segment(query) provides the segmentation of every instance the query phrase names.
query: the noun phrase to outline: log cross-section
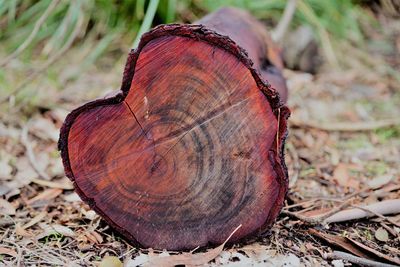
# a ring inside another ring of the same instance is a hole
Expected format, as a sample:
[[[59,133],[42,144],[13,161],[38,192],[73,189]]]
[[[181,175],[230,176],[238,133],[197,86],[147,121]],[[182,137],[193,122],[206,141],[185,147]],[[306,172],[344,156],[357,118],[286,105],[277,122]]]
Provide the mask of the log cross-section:
[[[222,243],[238,225],[242,225],[230,241],[236,241],[267,230],[276,218],[282,207],[288,186],[287,173],[283,157],[283,147],[286,136],[286,122],[289,112],[280,100],[278,91],[286,95],[284,80],[280,74],[280,66],[272,65],[277,60],[269,58],[264,37],[260,39],[260,25],[246,14],[234,9],[225,9],[214,14],[218,19],[206,17],[201,25],[161,25],[143,35],[138,48],[130,53],[125,68],[121,92],[114,97],[93,101],[71,112],[67,117],[61,131],[59,145],[67,176],[72,180],[79,195],[86,202],[112,226],[133,243],[155,248],[177,250]],[[243,23],[241,28],[229,28],[218,20],[226,21],[235,20]],[[264,80],[270,76],[275,83],[276,90]],[[232,34],[236,43],[226,35],[234,31],[240,34]],[[247,53],[238,44],[246,47]],[[276,68],[272,73],[268,68]]]

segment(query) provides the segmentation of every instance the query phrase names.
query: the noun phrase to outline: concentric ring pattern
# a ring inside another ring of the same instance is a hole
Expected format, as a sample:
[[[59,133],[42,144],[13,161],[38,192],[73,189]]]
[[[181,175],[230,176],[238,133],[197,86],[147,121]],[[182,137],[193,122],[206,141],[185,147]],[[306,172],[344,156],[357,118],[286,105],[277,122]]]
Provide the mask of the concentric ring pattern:
[[[250,71],[237,57],[223,49],[200,40],[179,36],[162,36],[152,40],[145,45],[138,56],[129,94],[122,102],[111,105],[102,105],[83,112],[75,120],[69,132],[68,145],[69,161],[76,185],[95,205],[98,210],[121,229],[125,229],[137,241],[143,245],[159,248],[176,249],[192,248],[210,243],[221,243],[239,224],[243,225],[233,238],[238,239],[260,229],[268,219],[269,213],[281,189],[273,164],[276,156],[272,153],[278,122],[267,99],[259,89]],[[182,240],[186,240],[185,245],[180,245]]]

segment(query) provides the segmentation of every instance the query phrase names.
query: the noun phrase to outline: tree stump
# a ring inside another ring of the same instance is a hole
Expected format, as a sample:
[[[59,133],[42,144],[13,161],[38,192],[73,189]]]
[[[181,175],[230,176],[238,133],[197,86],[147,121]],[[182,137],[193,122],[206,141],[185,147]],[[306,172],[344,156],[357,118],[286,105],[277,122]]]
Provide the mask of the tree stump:
[[[280,100],[278,89],[286,99],[285,81],[280,74],[281,58],[268,45],[272,43],[262,26],[246,13],[233,9],[223,9],[197,22],[204,25],[161,25],[143,35],[138,48],[130,53],[125,68],[121,90],[116,96],[87,103],[68,114],[61,131],[59,145],[67,176],[73,181],[77,192],[86,203],[132,243],[159,249],[181,250],[222,243],[237,226],[243,225],[229,241],[234,242],[249,236],[268,230],[281,210],[288,187],[288,178],[283,156],[283,148],[286,135],[286,121],[290,113]],[[277,90],[265,82],[263,77],[269,79]]]

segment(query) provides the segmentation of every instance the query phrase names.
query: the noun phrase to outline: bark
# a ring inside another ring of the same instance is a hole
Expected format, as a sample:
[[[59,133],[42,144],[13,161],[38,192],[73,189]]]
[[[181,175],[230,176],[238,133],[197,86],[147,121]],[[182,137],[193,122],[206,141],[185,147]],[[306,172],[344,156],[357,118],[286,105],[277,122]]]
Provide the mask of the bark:
[[[143,35],[138,48],[129,54],[125,69],[120,93],[113,97],[88,103],[72,111],[67,117],[61,130],[59,146],[67,176],[73,181],[77,192],[83,200],[126,238],[134,244],[161,249],[178,250],[223,243],[236,227],[243,225],[229,240],[233,242],[268,230],[281,210],[288,187],[288,178],[283,156],[283,148],[286,135],[286,122],[290,111],[281,103],[278,92],[263,80],[271,76],[285,83],[278,70],[282,67],[279,56],[269,57],[271,47],[260,24],[243,12],[232,9],[224,9],[198,22],[208,25],[161,25]],[[276,88],[285,92],[276,82]],[[248,54],[241,47],[247,48]],[[271,73],[270,68],[277,70]]]

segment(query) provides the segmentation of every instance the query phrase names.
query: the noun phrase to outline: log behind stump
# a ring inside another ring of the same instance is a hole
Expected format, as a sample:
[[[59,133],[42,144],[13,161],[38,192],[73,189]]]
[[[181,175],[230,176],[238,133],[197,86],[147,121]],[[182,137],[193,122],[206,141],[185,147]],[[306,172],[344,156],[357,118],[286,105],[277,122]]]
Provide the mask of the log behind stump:
[[[124,73],[123,83],[119,94],[111,98],[93,101],[71,112],[66,119],[61,131],[59,144],[67,176],[72,180],[79,195],[86,202],[110,224],[129,240],[146,247],[177,250],[222,243],[239,224],[243,225],[232,237],[231,242],[267,230],[280,212],[288,187],[287,174],[283,157],[283,145],[286,134],[286,120],[290,112],[280,101],[278,93],[263,81],[244,51],[228,37],[220,35],[203,25],[161,25],[143,35],[138,48],[129,55]],[[248,52],[264,61],[261,50]],[[247,39],[253,45],[262,41]],[[255,68],[262,66],[257,62]]]

